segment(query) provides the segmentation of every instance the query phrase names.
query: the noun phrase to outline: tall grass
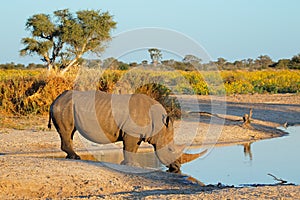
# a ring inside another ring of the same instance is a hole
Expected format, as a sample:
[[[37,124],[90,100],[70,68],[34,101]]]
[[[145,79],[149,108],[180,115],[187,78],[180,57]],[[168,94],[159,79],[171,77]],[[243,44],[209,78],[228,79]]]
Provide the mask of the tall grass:
[[[161,102],[167,108],[168,112],[176,116],[180,116],[179,107],[175,99],[170,98],[171,94],[191,94],[206,95],[213,94],[215,95],[226,94],[273,93],[296,93],[300,92],[300,71],[283,70],[277,71],[240,71],[202,72],[166,71],[132,70],[128,71],[112,70],[107,70],[102,72],[89,70],[85,73],[80,72],[78,77],[78,71],[71,72],[63,77],[58,75],[50,75],[44,70],[0,70],[0,110],[2,113],[23,115],[38,114],[47,114],[49,106],[56,97],[65,90],[72,89],[86,90],[87,89],[96,89],[112,93],[144,93]]]

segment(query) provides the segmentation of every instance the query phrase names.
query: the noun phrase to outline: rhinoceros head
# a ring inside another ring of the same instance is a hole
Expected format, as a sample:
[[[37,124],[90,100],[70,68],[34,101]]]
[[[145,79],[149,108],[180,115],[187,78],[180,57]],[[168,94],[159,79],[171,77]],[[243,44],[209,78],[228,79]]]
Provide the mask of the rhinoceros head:
[[[163,120],[164,125],[161,130],[157,135],[157,138],[155,146],[155,151],[157,156],[162,163],[168,167],[169,167],[169,171],[174,172],[180,172],[180,164],[186,163],[191,161],[201,156],[204,153],[193,154],[189,154],[183,153],[184,150],[186,146],[184,145],[176,145],[174,142],[174,132],[173,123],[170,117],[166,116]]]

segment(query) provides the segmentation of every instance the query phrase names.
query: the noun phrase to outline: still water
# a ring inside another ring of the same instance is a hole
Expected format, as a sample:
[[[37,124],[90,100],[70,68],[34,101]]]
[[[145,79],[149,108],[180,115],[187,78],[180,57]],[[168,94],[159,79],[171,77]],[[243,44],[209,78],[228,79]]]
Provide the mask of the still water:
[[[273,184],[278,182],[268,175],[269,173],[275,175],[276,177],[298,185],[300,184],[300,127],[288,127],[289,135],[282,137],[260,141],[253,143],[248,146],[239,145],[235,146],[221,147],[214,148],[210,153],[203,157],[186,164],[182,166],[182,172],[190,175],[206,184],[216,184],[220,182],[223,184],[236,186],[246,184]]]
[[[300,126],[296,127],[289,127],[286,131],[290,133],[287,136],[259,141],[254,143],[241,145],[218,147],[213,148],[212,150],[203,157],[197,159],[189,163],[184,164],[181,169],[183,173],[193,177],[206,184],[214,184],[221,183],[227,185],[232,185],[237,186],[250,184],[274,184],[279,182],[267,174],[271,174],[290,183],[300,185]],[[109,163],[115,163],[119,164],[123,159],[123,153],[122,149],[112,149],[99,152],[92,152],[92,157],[80,154],[83,159],[108,162]],[[149,152],[139,153],[135,155],[135,162],[141,166],[164,170],[167,170],[158,160],[153,151]],[[190,151],[195,151],[194,149]]]

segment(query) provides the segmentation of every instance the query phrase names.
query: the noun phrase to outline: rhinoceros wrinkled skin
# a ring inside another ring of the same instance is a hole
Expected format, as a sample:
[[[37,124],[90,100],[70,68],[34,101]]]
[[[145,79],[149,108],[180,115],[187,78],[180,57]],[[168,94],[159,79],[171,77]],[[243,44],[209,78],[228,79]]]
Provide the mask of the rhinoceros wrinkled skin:
[[[167,166],[172,166],[173,172],[180,172],[180,165],[183,160],[188,161],[187,157],[181,158],[187,154],[181,156],[183,149],[178,148],[173,139],[174,135],[173,124],[162,105],[153,99],[143,94],[122,95],[110,94],[99,91],[78,91],[72,90],[65,91],[54,100],[50,107],[48,128],[51,128],[51,118],[61,138],[61,149],[67,153],[67,158],[76,159],[80,159],[73,149],[73,136],[76,130],[85,138],[93,142],[101,144],[113,143],[119,141],[123,141],[124,157],[122,164],[132,164],[134,153],[136,153],[141,142],[147,142],[153,145],[156,154],[159,160]],[[190,161],[200,156],[195,155]]]

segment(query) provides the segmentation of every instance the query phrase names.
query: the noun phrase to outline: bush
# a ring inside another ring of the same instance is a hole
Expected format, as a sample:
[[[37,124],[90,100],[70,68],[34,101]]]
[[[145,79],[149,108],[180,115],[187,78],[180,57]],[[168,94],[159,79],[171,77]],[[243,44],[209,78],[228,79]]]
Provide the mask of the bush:
[[[180,105],[176,98],[175,97],[171,97],[171,93],[172,94],[170,89],[162,85],[153,83],[151,84],[147,84],[142,86],[138,88],[137,89],[135,92],[136,93],[146,94],[147,95],[161,103],[166,110],[168,114],[169,115],[174,118],[180,118],[181,116],[181,110]]]
[[[49,111],[49,106],[56,97],[65,90],[72,88],[72,82],[65,79],[61,77],[55,77],[51,76],[47,77],[43,76],[42,73],[38,73],[35,77],[30,75],[26,76],[23,73],[23,76],[13,76],[4,78],[0,83],[0,98],[1,102],[0,106],[2,111],[9,114],[25,115],[34,114],[44,114]]]

